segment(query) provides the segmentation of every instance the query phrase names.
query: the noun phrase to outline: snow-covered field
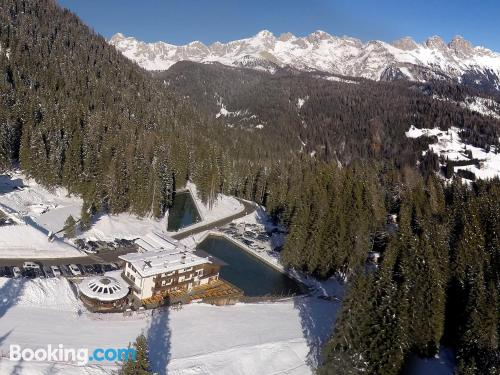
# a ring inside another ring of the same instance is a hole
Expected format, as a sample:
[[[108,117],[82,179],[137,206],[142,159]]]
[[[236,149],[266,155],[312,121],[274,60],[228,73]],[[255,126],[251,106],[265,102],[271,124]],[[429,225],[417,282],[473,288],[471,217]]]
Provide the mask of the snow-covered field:
[[[81,208],[83,201],[78,197],[69,195],[66,189],[62,188],[57,188],[51,191],[48,190],[32,179],[27,178],[21,172],[15,171],[8,175],[0,175],[0,204],[23,216],[28,216],[45,228],[50,231],[56,232],[62,229],[65,221],[70,214],[76,219],[79,219]]]
[[[48,241],[48,233],[61,231],[68,216],[72,215],[75,219],[79,218],[82,202],[79,197],[70,196],[64,188],[58,188],[50,191],[36,183],[34,180],[26,178],[22,173],[15,171],[7,175],[0,175],[0,207],[16,224],[0,228],[0,257],[11,258],[32,258],[67,257],[82,256],[71,244],[64,241],[60,236],[52,242]]]
[[[0,362],[0,373],[35,374],[110,374],[115,368],[114,364],[96,366],[78,367],[70,363],[11,362],[7,357],[10,344],[18,344],[25,348],[37,349],[52,344],[75,348],[124,347],[143,331],[147,336],[151,347],[151,361],[155,370],[160,373],[179,374],[309,374],[318,360],[319,349],[329,334],[340,304],[319,299],[315,296],[296,298],[277,303],[239,304],[232,306],[218,307],[202,304],[185,306],[182,310],[157,311],[152,315],[125,317],[120,314],[92,314],[85,312],[65,279],[55,279],[30,281],[6,279],[0,279],[0,348],[2,355]],[[342,297],[343,287],[333,280],[329,280],[316,290],[316,295],[326,292]]]
[[[164,231],[167,227],[168,215],[161,219],[157,219],[149,217],[141,217],[128,213],[122,213],[115,215],[100,215],[94,219],[91,229],[79,235],[78,237],[92,240],[113,241],[116,239],[129,239],[131,240],[139,238],[152,231]]]
[[[410,138],[418,138],[422,136],[437,136],[437,142],[429,145],[429,149],[438,155],[450,160],[451,161],[463,161],[470,160],[465,151],[472,153],[472,158],[480,161],[479,169],[476,165],[459,166],[455,166],[455,173],[459,170],[467,170],[473,172],[478,179],[489,179],[500,176],[500,155],[491,151],[487,152],[483,149],[464,143],[460,136],[460,128],[452,127],[447,131],[443,131],[437,128],[431,129],[419,129],[413,126],[406,132],[406,136]]]

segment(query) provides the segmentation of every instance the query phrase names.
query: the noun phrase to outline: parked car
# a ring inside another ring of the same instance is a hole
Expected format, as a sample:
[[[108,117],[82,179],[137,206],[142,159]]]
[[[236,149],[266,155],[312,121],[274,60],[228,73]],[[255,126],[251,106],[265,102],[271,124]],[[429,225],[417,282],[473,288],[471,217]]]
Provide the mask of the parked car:
[[[92,248],[83,248],[83,251],[88,254],[97,254],[98,252],[98,251]]]
[[[102,267],[101,264],[95,264],[93,265],[92,265],[95,274],[102,275],[104,272]]]
[[[69,270],[73,276],[81,276],[82,273],[81,272],[79,268],[76,264],[71,264],[68,266]]]
[[[87,248],[89,248],[95,251],[99,247],[97,243],[94,241],[88,241],[87,244]]]
[[[116,264],[112,263],[107,263],[109,264],[104,264],[102,265],[104,272],[107,272],[117,270],[119,268]]]
[[[45,275],[45,277],[50,278],[54,277],[54,275],[50,267],[48,266],[44,266],[43,265],[42,270]]]
[[[69,265],[60,265],[59,267],[61,272],[63,276],[72,276],[72,274],[69,268]]]
[[[86,248],[87,246],[84,240],[82,239],[76,239],[74,242],[78,249],[82,250]]]
[[[61,272],[60,268],[57,266],[54,265],[50,267],[51,270],[55,278],[56,277],[60,277],[62,273]]]
[[[15,266],[13,267],[12,268],[13,277],[15,278],[18,278],[22,276],[22,274],[20,268],[16,266]]]
[[[44,278],[45,276],[40,266],[40,265],[37,264],[33,262],[28,261],[23,263],[22,272],[23,276],[31,278],[35,278],[37,277]]]
[[[32,279],[37,277],[37,273],[36,273],[35,269],[31,268],[27,268],[22,270],[22,276],[28,278],[32,278]]]
[[[7,267],[2,267],[3,269],[3,276],[10,278],[14,277],[13,276],[12,267],[6,266]]]
[[[37,264],[33,262],[28,261],[23,263],[23,269],[40,269],[40,266]]]

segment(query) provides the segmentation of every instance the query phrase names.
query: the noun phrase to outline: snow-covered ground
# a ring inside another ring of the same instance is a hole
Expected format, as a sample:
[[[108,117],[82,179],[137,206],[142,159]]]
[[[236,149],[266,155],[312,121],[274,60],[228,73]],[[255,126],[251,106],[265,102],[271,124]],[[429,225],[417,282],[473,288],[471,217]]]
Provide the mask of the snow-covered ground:
[[[58,188],[50,191],[25,176],[20,172],[14,171],[9,174],[0,175],[0,208],[17,224],[8,226],[0,227],[0,257],[11,258],[28,258],[73,257],[82,255],[71,244],[64,241],[60,236],[52,242],[48,242],[48,233],[60,231],[64,227],[64,223],[68,216],[72,215],[75,219],[79,218],[82,202],[79,197],[70,196],[64,188]]]
[[[108,215],[106,214],[97,216],[93,221],[92,226],[89,230],[78,235],[78,238],[83,238],[91,240],[113,241],[116,239],[126,239],[133,240],[143,236],[148,233],[154,231],[164,231],[167,227],[168,215],[161,219],[157,219],[150,217],[141,217],[128,213],[123,213],[115,215]]]
[[[50,191],[25,176],[20,172],[14,171],[9,174],[0,175],[0,209],[17,224],[0,227],[0,257],[11,258],[41,258],[64,257],[77,257],[83,255],[69,242],[64,240],[62,234],[53,242],[48,241],[48,233],[60,231],[64,227],[64,223],[68,216],[72,215],[75,219],[79,218],[83,202],[81,198],[69,195],[66,189],[58,188]],[[100,215],[96,217],[90,230],[80,234],[78,237],[94,240],[112,241],[117,238],[128,239],[136,239],[152,231],[166,231],[168,218],[168,212],[161,220],[150,217],[140,217],[127,213],[116,215]],[[197,196],[197,190],[194,184],[188,183],[187,187],[192,195],[202,219],[198,224],[182,229],[186,230],[209,223],[240,212],[244,208],[237,199],[219,194],[212,207],[206,206]]]
[[[162,219],[157,219],[150,217],[138,217],[132,214],[126,213],[115,215],[101,215],[95,219],[91,229],[79,235],[78,237],[93,240],[113,241],[117,238],[130,239],[137,239],[152,231],[164,232],[169,235],[199,227],[235,214],[245,209],[236,198],[219,194],[212,207],[208,207],[198,197],[197,189],[195,184],[188,182],[186,187],[190,192],[192,196],[202,220],[196,224],[183,228],[177,232],[167,232],[168,212]]]
[[[7,357],[10,344],[16,344],[32,349],[61,344],[68,348],[124,348],[142,332],[147,335],[151,348],[151,361],[155,370],[162,374],[232,374],[311,374],[313,366],[317,364],[320,347],[329,335],[340,304],[320,299],[316,296],[326,293],[342,297],[343,287],[333,280],[322,283],[313,296],[299,297],[276,303],[244,304],[220,307],[201,304],[187,305],[178,311],[170,310],[129,317],[125,317],[121,314],[90,314],[84,310],[65,279],[53,279],[29,281],[0,278],[0,348],[2,355],[0,362],[0,373],[35,374],[110,374],[115,368],[114,364],[96,366],[78,367],[70,363],[11,362]]]
[[[35,228],[25,224],[19,224],[0,227],[0,258],[47,258],[70,257],[78,257],[83,255],[76,248],[59,238],[49,243],[47,235]]]
[[[476,165],[458,166],[454,167],[455,171],[466,170],[473,172],[478,179],[489,179],[500,176],[500,155],[491,151],[487,152],[483,149],[464,143],[460,136],[460,128],[452,127],[447,131],[443,131],[437,128],[431,129],[418,129],[412,126],[405,135],[410,138],[418,138],[422,136],[437,136],[437,142],[429,145],[429,149],[438,155],[450,160],[451,161],[466,161],[471,159],[467,156],[466,151],[472,153],[472,158],[480,161],[479,169]]]
[[[57,188],[50,191],[45,188],[32,179],[28,178],[19,171],[15,171],[7,175],[0,175],[0,204],[23,216],[28,216],[45,228],[50,231],[56,232],[62,229],[65,221],[70,214],[76,219],[79,219],[81,208],[83,202],[81,198],[69,195],[66,189],[62,188]]]

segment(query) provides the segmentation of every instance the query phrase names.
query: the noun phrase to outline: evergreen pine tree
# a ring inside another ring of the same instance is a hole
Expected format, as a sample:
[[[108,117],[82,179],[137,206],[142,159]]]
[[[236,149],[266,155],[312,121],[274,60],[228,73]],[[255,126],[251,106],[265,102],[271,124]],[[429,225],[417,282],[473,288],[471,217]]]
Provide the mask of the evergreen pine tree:
[[[66,239],[67,238],[74,238],[76,234],[76,222],[72,215],[69,215],[65,222],[64,227],[64,231]]]
[[[146,337],[142,334],[137,337],[136,341],[133,345],[136,351],[136,355],[135,359],[131,358],[124,362],[119,372],[119,375],[149,375],[154,373],[150,369],[149,354],[148,345]]]

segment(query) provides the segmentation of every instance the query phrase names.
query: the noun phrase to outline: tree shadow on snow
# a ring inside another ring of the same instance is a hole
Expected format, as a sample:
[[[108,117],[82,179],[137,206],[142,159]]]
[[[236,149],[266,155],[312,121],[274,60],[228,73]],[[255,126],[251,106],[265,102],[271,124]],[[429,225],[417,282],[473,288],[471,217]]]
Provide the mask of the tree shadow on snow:
[[[298,310],[303,334],[309,348],[309,352],[307,356],[306,362],[312,369],[316,369],[321,363],[322,359],[322,348],[331,335],[336,318],[341,306],[341,300],[343,296],[343,287],[338,281],[333,279],[323,282],[317,282],[317,285],[306,295],[294,298],[294,307]]]
[[[0,319],[4,316],[10,308],[16,304],[19,298],[19,296],[24,286],[24,281],[21,279],[7,279],[7,280],[0,289]]]
[[[167,366],[171,357],[171,332],[169,326],[169,311],[168,307],[153,310],[151,321],[147,334],[150,361],[153,372],[162,375],[167,375]]]
[[[0,174],[0,194],[4,194],[9,193],[17,189],[22,189],[24,186],[23,181],[20,179],[13,179],[10,175],[6,174]]]
[[[24,281],[19,279],[7,279],[0,289],[0,319],[7,313],[9,309],[15,305],[19,299],[19,296],[24,286]],[[10,373],[12,375],[21,374],[23,364],[20,360],[14,367]],[[9,331],[0,333],[0,346],[8,338],[12,331],[12,329]]]
[[[21,360],[17,362],[13,368],[10,373],[10,375],[22,375],[23,373],[23,361],[21,358]]]

